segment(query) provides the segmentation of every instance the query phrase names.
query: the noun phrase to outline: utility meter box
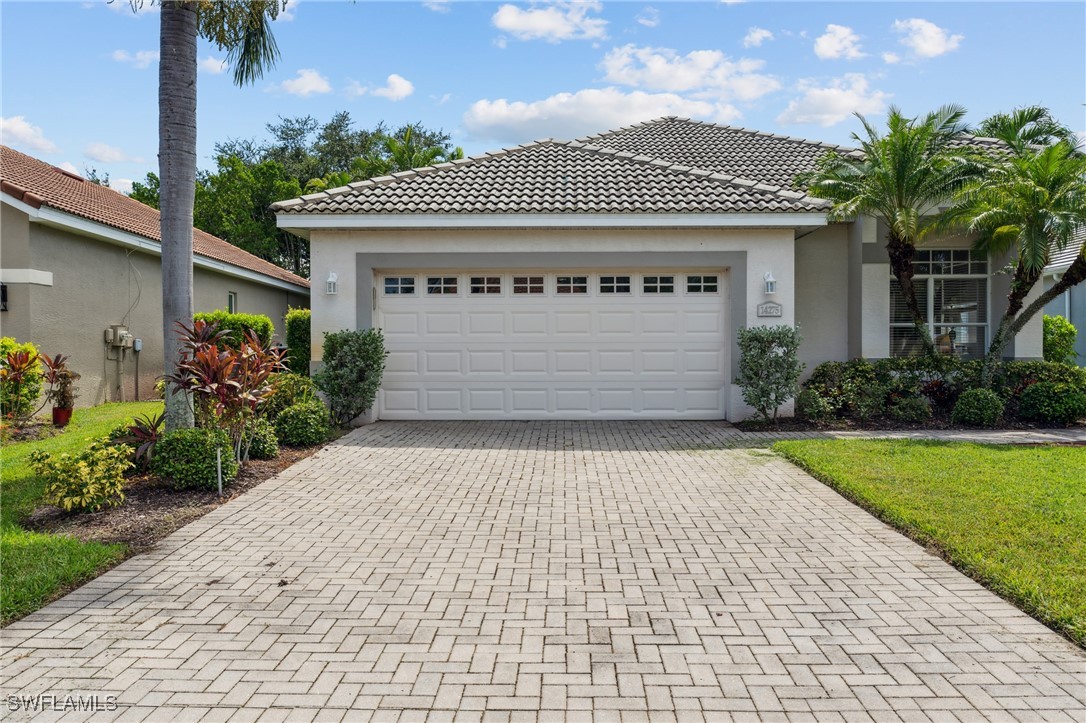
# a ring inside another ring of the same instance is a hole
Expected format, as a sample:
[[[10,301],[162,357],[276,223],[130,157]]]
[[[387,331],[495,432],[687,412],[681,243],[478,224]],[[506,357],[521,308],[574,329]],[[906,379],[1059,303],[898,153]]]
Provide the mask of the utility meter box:
[[[110,346],[116,348],[131,348],[133,343],[134,338],[125,325],[116,324],[111,326],[105,330],[105,343]]]

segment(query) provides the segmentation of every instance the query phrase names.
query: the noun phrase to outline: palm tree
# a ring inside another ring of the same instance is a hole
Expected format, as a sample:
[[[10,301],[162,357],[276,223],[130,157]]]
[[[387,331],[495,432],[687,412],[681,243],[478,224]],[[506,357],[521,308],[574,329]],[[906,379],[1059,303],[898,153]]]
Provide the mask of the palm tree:
[[[990,155],[984,160],[985,174],[963,187],[941,223],[978,235],[975,247],[991,255],[1000,256],[1013,252],[1016,260],[1005,311],[992,338],[985,359],[982,381],[987,384],[1007,344],[1044,304],[1034,303],[1023,312],[1024,301],[1040,279],[1053,249],[1062,250],[1073,243],[1077,232],[1086,226],[1086,156],[1078,152],[1068,129],[1058,127],[1045,109],[1031,108],[995,118],[999,122],[982,125],[994,137],[1006,142],[1011,149],[1008,153]],[[1080,262],[1078,272],[1080,279],[1086,269]],[[1067,283],[1076,284],[1073,273]]]
[[[277,0],[161,0],[159,84],[159,161],[163,306],[164,368],[167,377],[176,371],[179,350],[176,323],[190,324],[193,316],[192,234],[196,163],[197,40],[202,36],[227,52],[234,71],[234,82],[239,85],[254,82],[279,56],[270,25],[286,2]],[[166,395],[166,426],[168,430],[193,426],[192,403],[188,396],[170,389]],[[138,10],[144,0],[132,0],[133,9]]]
[[[357,180],[366,179],[433,165],[437,163],[461,159],[465,155],[459,146],[450,151],[440,145],[431,145],[418,142],[412,128],[407,127],[400,138],[393,136],[386,136],[381,139],[382,153],[374,153],[364,158],[356,159],[352,165],[352,174]]]
[[[887,122],[887,133],[883,135],[861,115],[856,114],[864,127],[864,135],[852,134],[861,152],[844,155],[832,151],[819,160],[815,171],[800,177],[799,182],[807,186],[811,194],[834,202],[827,217],[832,221],[846,221],[862,215],[874,216],[884,222],[888,229],[886,244],[892,273],[899,283],[903,299],[927,353],[934,354],[935,348],[913,283],[915,246],[933,220],[929,213],[940,203],[947,201],[976,171],[976,164],[952,142],[968,130],[962,121],[966,112],[961,106],[947,105],[918,119],[905,117],[897,107],[890,107]]]

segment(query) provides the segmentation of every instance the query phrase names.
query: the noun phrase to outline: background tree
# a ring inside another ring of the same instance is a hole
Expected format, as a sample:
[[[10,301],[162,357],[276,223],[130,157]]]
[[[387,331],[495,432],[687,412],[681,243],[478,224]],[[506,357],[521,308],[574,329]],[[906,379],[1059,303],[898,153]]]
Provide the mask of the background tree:
[[[892,272],[899,284],[903,299],[927,354],[935,354],[935,348],[913,282],[913,260],[917,242],[934,219],[932,212],[939,203],[947,201],[979,170],[969,154],[961,152],[952,141],[969,130],[963,121],[966,111],[961,106],[947,105],[920,118],[907,118],[895,106],[889,109],[886,135],[882,134],[861,115],[857,114],[864,128],[864,135],[852,134],[861,152],[847,155],[831,152],[819,160],[815,171],[798,179],[813,195],[834,202],[828,215],[831,221],[847,221],[863,215],[875,216],[887,226],[886,246]]]
[[[1005,311],[992,337],[985,359],[982,381],[987,384],[1008,343],[1041,308],[1034,305],[1023,311],[1024,301],[1040,279],[1053,249],[1062,250],[1074,242],[1077,234],[1086,227],[1086,157],[1076,149],[1070,129],[1060,128],[1045,108],[1031,107],[988,119],[981,127],[982,131],[1005,142],[1010,152],[990,154],[978,158],[985,171],[961,189],[939,224],[977,235],[975,247],[997,258],[1012,253],[1014,267]]]
[[[175,327],[178,322],[189,324],[193,315],[192,268],[192,237],[196,166],[197,37],[203,37],[227,52],[237,85],[254,82],[279,56],[270,26],[280,9],[280,0],[161,0],[159,82],[159,162],[164,351],[165,374],[176,372],[180,349]],[[166,430],[193,426],[192,400],[185,394],[174,394],[171,387],[166,394]],[[131,0],[134,11],[143,5],[142,0]]]
[[[88,181],[95,184],[107,187],[110,185],[110,177],[108,172],[100,173],[95,167],[86,167],[85,165],[84,170],[83,178]]]

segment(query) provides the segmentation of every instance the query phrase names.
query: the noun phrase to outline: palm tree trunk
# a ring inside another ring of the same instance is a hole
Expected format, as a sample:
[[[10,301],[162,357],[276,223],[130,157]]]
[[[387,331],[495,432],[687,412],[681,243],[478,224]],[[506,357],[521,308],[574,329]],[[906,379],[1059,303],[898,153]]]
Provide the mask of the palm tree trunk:
[[[913,260],[915,253],[915,246],[901,238],[895,231],[891,230],[888,235],[886,246],[890,260],[891,270],[894,276],[898,280],[903,299],[911,315],[918,334],[924,346],[925,352],[928,356],[934,356],[936,352],[923,312],[920,308],[913,279],[914,273]]]
[[[192,235],[196,164],[197,4],[181,0],[163,0],[161,8],[159,83],[159,156],[164,353],[164,368],[167,375],[176,371],[180,346],[175,325],[179,321],[190,325],[193,315],[193,240]],[[165,422],[167,431],[192,427],[194,422],[191,396],[186,393],[167,389]]]
[[[1012,281],[1007,299],[1008,305],[994,334],[984,361],[981,374],[981,386],[989,387],[997,365],[1001,360],[1005,347],[1017,332],[1012,330],[1016,317],[1023,306],[1024,301],[1042,275],[1036,271],[1028,271],[1023,262],[1019,260]]]
[[[1058,297],[1069,289],[1086,280],[1086,247],[1084,247],[1068,269],[1063,274],[1057,283],[1044,292],[1020,313],[1010,326],[1010,334],[1015,335],[1024,327],[1026,323],[1046,306],[1050,302]]]

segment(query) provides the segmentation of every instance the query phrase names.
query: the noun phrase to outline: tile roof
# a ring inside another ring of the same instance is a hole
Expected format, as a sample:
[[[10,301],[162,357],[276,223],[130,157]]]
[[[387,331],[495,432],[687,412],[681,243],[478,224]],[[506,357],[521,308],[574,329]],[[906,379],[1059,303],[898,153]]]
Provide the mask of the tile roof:
[[[1072,242],[1063,249],[1059,250],[1052,248],[1050,254],[1050,260],[1046,269],[1053,271],[1061,271],[1069,267],[1074,260],[1082,251],[1084,244],[1086,244],[1086,226],[1078,230],[1073,237]]]
[[[827,208],[829,203],[777,185],[757,182],[726,173],[717,173],[626,151],[576,141],[566,142],[547,140],[476,157],[382,177],[275,204],[271,207],[281,213],[300,214],[346,213],[367,214],[422,213],[449,214],[465,213],[478,214],[609,214],[818,212]]]
[[[111,189],[85,180],[80,177],[0,144],[0,186],[4,192],[36,208],[45,206],[96,222],[158,242],[160,238],[159,211]],[[308,288],[309,281],[249,253],[219,238],[198,229],[193,229],[193,246],[195,254],[246,269],[285,282]]]
[[[720,173],[730,174],[793,189],[796,175],[814,170],[816,161],[831,150],[844,154],[859,153],[856,149],[748,129],[721,125],[682,118],[666,117],[606,132],[579,140],[620,150],[636,152],[677,163]]]

